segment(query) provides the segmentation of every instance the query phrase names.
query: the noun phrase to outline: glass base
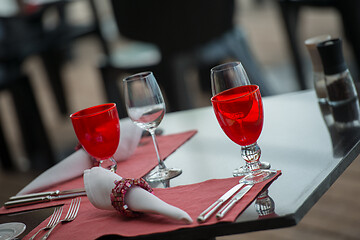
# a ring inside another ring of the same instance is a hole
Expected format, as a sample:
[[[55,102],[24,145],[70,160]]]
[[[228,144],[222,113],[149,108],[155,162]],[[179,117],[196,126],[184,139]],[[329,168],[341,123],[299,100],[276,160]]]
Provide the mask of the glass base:
[[[238,168],[233,171],[233,175],[234,177],[239,176],[244,176],[249,174],[250,172],[250,170],[245,166],[243,166]],[[269,169],[271,168],[271,164],[267,162],[261,162],[260,165],[260,169]]]
[[[151,187],[154,188],[169,188],[170,186],[170,179],[166,180],[163,180],[151,182],[148,182]]]
[[[271,178],[272,177],[277,174],[276,170],[268,169],[262,169],[251,173],[247,175],[243,178],[240,181],[246,184],[253,184],[261,182]]]
[[[108,169],[112,172],[116,173],[117,169],[117,164],[112,164],[114,165],[111,165]]]
[[[101,160],[100,159],[99,164],[98,166],[109,170],[116,173],[117,169],[117,164],[116,160],[113,159],[115,158],[111,158],[106,160]]]
[[[182,173],[182,171],[181,169],[171,168],[159,168],[157,167],[153,170],[145,177],[146,181],[151,182],[156,182],[168,180],[174,178],[178,176]]]

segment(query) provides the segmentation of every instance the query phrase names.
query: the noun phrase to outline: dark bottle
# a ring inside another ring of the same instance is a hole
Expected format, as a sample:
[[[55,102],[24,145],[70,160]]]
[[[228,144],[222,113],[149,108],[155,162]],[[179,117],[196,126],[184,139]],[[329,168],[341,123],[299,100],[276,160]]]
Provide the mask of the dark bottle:
[[[334,118],[335,123],[338,127],[343,128],[356,126],[360,126],[359,102],[356,88],[343,56],[341,39],[332,39],[318,44],[317,48],[319,52],[324,70],[328,104],[329,104]]]
[[[320,43],[331,39],[331,35],[321,35],[317,36],[307,39],[306,39],[304,43],[309,53],[312,65],[313,81],[315,91],[318,99],[318,103],[323,116],[325,122],[327,126],[333,125],[334,121],[331,110],[328,104],[327,99],[327,92],[326,87],[325,76],[321,60],[320,55],[316,46]]]
[[[313,82],[315,90],[317,97],[320,102],[326,102],[327,95],[326,90],[325,77],[323,68],[320,56],[317,47],[318,44],[331,39],[331,35],[321,35],[319,36],[313,37],[305,40],[304,43],[309,53],[311,60],[313,71]]]

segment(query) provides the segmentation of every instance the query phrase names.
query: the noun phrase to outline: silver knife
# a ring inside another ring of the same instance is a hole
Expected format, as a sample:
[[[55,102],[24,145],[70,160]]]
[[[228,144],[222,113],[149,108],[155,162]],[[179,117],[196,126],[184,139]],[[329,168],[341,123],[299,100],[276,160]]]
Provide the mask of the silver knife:
[[[28,198],[16,200],[12,200],[4,203],[4,207],[7,208],[11,208],[23,206],[40,203],[49,202],[51,201],[64,199],[77,197],[86,195],[86,192],[80,192],[76,193],[73,193],[55,196],[44,196],[40,197]]]
[[[47,192],[43,192],[27,194],[14,196],[10,197],[9,200],[18,200],[28,198],[40,197],[47,196],[56,196],[68,194],[75,193],[80,193],[85,192],[85,189],[81,188],[77,189],[65,190],[62,191],[58,190]]]
[[[197,219],[200,222],[205,222],[221,205],[235,193],[245,184],[243,183],[239,183],[233,187],[224,194],[210,206],[199,215]]]
[[[254,186],[252,185],[247,185],[239,191],[222,209],[216,214],[216,218],[221,219],[234,205],[237,202]]]

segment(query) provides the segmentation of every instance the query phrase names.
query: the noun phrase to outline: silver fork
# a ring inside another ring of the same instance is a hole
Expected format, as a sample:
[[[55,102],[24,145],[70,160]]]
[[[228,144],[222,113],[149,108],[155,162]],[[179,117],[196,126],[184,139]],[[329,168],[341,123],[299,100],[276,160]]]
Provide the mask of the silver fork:
[[[68,211],[65,217],[65,218],[60,221],[59,221],[53,226],[51,228],[44,236],[42,239],[43,240],[47,239],[51,233],[60,222],[68,222],[73,221],[76,217],[80,206],[81,198],[77,198],[72,200]]]
[[[29,240],[33,240],[37,235],[40,231],[52,228],[54,226],[59,222],[63,209],[63,207],[57,207],[56,209],[55,207],[53,214],[52,214],[50,219],[46,227],[44,227],[38,230]]]

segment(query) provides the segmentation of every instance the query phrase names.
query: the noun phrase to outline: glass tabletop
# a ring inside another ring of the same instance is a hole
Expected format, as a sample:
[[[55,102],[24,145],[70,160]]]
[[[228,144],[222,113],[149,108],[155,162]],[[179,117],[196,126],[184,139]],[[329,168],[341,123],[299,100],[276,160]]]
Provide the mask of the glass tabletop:
[[[263,98],[264,110],[265,114],[263,131],[258,141],[262,151],[261,160],[271,163],[271,168],[281,170],[283,174],[268,188],[268,195],[274,203],[274,213],[266,217],[257,211],[256,201],[252,203],[238,218],[236,222],[227,226],[213,226],[211,234],[222,235],[226,228],[226,234],[237,233],[290,226],[297,224],[302,218],[359,154],[359,148],[360,130],[359,126],[346,128],[338,127],[328,116],[324,116],[313,90],[299,92]],[[183,174],[178,178],[171,180],[170,186],[194,183],[214,178],[222,178],[231,177],[233,168],[244,165],[240,155],[240,147],[227,138],[218,124],[211,107],[169,114],[168,114],[161,126],[166,134],[196,128],[198,133],[191,142],[187,143],[167,160],[172,165],[176,165],[183,169]]]

